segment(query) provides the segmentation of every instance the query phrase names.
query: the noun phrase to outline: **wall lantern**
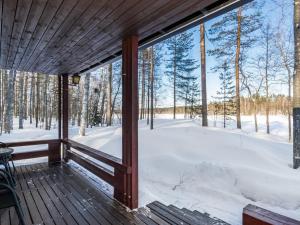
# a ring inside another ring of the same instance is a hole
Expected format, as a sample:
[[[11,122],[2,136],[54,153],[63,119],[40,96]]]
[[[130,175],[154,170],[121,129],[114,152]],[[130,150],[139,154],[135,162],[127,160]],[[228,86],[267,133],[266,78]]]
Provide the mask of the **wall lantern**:
[[[77,85],[78,85],[80,81],[80,77],[81,78],[79,74],[76,74],[72,75],[72,85],[76,86]]]

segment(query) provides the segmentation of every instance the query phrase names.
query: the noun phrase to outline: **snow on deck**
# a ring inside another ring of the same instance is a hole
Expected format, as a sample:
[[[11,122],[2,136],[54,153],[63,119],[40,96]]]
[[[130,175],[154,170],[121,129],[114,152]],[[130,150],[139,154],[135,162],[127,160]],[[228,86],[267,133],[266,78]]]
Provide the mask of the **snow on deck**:
[[[259,133],[254,133],[253,123],[251,123],[252,117],[243,117],[243,131],[238,131],[231,126],[227,129],[210,127],[202,128],[199,121],[179,119],[173,120],[160,118],[155,120],[155,129],[151,131],[144,120],[139,123],[139,173],[140,207],[156,200],[166,204],[173,204],[183,209],[183,207],[208,213],[232,224],[241,224],[242,218],[242,208],[251,203],[296,219],[300,220],[300,170],[291,169],[292,159],[292,144],[287,142],[286,117],[271,117],[271,135],[264,134],[263,117],[259,118],[261,128]],[[87,130],[87,137],[78,137],[78,128],[69,128],[72,139],[114,155],[120,157],[121,153],[121,136],[122,132],[119,126],[112,127],[95,127]],[[55,139],[56,131],[45,131],[31,127],[22,131],[14,130],[12,135],[1,135],[0,141],[27,140],[29,136],[33,139],[42,139],[49,136]]]

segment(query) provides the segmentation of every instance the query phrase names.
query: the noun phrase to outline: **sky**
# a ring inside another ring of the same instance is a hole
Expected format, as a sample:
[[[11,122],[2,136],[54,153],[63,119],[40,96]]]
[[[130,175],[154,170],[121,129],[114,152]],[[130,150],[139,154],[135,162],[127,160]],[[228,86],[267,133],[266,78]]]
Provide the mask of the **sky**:
[[[289,30],[292,31],[293,27],[293,0],[254,0],[260,3],[264,2],[262,9],[262,15],[265,23],[270,23],[272,27],[277,25],[281,17],[282,13],[280,8],[277,4],[285,3],[285,12],[284,25],[282,32],[286,34]],[[160,94],[157,105],[159,107],[173,107],[173,96],[172,94],[173,90],[172,85],[169,81],[165,75],[165,62],[164,62],[167,58],[166,49],[163,49],[163,57],[161,65],[158,72],[162,75],[162,87],[160,91]],[[211,68],[215,66],[217,62],[214,56],[210,56],[206,53],[207,66],[206,70],[207,74],[207,97],[209,102],[215,100],[216,94],[220,87],[219,74],[212,71]],[[199,88],[200,86],[200,76],[201,72],[200,61],[200,33],[199,26],[190,29],[194,32],[193,38],[194,40],[193,42],[194,46],[191,51],[191,58],[196,59],[198,63],[199,67],[193,72],[196,76],[199,75]],[[280,82],[276,82],[276,84],[272,84],[270,88],[270,94],[287,94],[287,85]],[[248,56],[253,58],[255,54],[262,50],[257,47],[253,47],[248,53]],[[206,33],[211,25],[216,21],[222,17],[222,15],[218,17],[206,22],[205,25],[206,29]],[[213,44],[208,40],[208,34],[206,34],[205,45],[206,43],[206,51],[213,48]],[[178,101],[177,105],[183,105],[183,102]],[[99,73],[98,69],[93,73]],[[246,95],[242,91],[241,95]]]
[[[215,96],[220,84],[219,78],[219,74],[212,72],[211,69],[216,63],[216,59],[212,56],[206,54],[207,66],[207,93],[208,101],[212,101],[214,99],[213,96]],[[265,3],[262,9],[262,13],[265,21],[269,22],[273,25],[278,24],[279,19],[281,14],[280,8],[277,6],[273,0],[264,0]],[[164,83],[161,96],[158,105],[161,106],[172,106],[173,97],[172,96],[172,88],[166,79],[164,79],[163,82]],[[191,57],[198,60],[198,64],[200,65],[200,35],[199,26],[190,29],[194,31],[194,46],[191,52]],[[286,1],[287,5],[286,10],[286,24],[285,28],[288,29],[281,32],[287,32],[287,30],[292,28],[293,24],[293,0],[276,0],[281,2]],[[287,89],[285,84],[279,83],[271,87],[271,92],[275,93],[279,93],[286,94]],[[206,31],[207,31],[211,24],[220,18],[218,17],[205,23]],[[207,50],[213,47],[206,35],[206,50]],[[249,56],[254,55],[259,49],[254,49],[249,52]],[[193,72],[200,75],[201,67],[200,67]],[[164,69],[164,65],[162,65],[161,72],[163,73]],[[260,2],[263,0],[258,0],[256,1]]]

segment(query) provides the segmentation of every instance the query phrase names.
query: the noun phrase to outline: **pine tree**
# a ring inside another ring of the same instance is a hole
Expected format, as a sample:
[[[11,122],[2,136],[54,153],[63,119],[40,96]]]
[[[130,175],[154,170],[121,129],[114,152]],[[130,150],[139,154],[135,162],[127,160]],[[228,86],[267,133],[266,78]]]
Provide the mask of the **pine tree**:
[[[231,116],[234,115],[236,111],[235,98],[235,93],[234,78],[233,73],[230,69],[228,64],[229,63],[225,61],[222,65],[216,68],[215,67],[215,71],[221,71],[219,77],[221,83],[219,91],[217,91],[217,95],[215,99],[222,103],[223,117],[223,126],[225,129],[226,125],[226,121],[231,119],[230,115]]]
[[[206,80],[206,59],[205,40],[205,27],[204,23],[201,23],[200,26],[200,43],[201,61],[201,85],[202,103],[201,111],[202,113],[202,126],[208,126],[208,122],[207,115],[208,117],[207,106],[207,99]]]
[[[235,74],[235,92],[236,94],[235,99],[237,110],[236,114],[237,120],[237,128],[241,129],[240,101],[240,65],[242,57],[242,54],[246,54],[249,49],[254,45],[257,39],[255,33],[261,26],[261,15],[260,8],[263,6],[256,1],[254,1],[243,6],[236,10],[227,13],[214,23],[211,26],[209,30],[210,40],[213,44],[213,49],[208,50],[208,54],[215,57],[219,61],[235,62],[227,65],[234,68]]]
[[[187,74],[192,70],[196,69],[196,60],[189,58],[190,51],[193,47],[193,32],[189,31],[181,33],[170,38],[166,40],[166,44],[168,51],[168,58],[166,61],[166,73],[172,85],[173,89],[173,119],[176,119],[176,112],[177,98],[178,96],[177,89],[181,89],[181,94],[183,89],[185,89],[188,78]]]

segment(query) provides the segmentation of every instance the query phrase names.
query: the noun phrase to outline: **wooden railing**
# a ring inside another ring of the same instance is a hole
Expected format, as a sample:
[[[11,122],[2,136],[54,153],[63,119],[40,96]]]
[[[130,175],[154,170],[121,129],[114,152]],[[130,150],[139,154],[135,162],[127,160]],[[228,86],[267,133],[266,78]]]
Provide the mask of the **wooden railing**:
[[[131,173],[131,168],[123,164],[121,159],[100,151],[79,143],[68,139],[62,141],[64,145],[65,157],[65,161],[70,159],[74,161],[97,176],[105,181],[114,187],[114,197],[120,201],[120,202],[124,203],[126,196],[125,180],[127,175]],[[83,154],[99,161],[113,168],[113,171],[98,164],[86,157],[82,155]],[[76,150],[82,154],[79,154],[71,149]]]
[[[45,144],[49,146],[45,149],[31,151],[21,152],[16,152],[12,154],[12,159],[15,160],[19,160],[35,158],[42,157],[48,157],[49,163],[53,163],[61,161],[61,157],[60,150],[61,140],[57,139],[53,139],[49,140],[41,140],[33,141],[17,142],[5,143],[7,147],[19,147],[28,146],[43,145]]]
[[[273,224],[280,225],[300,225],[300,221],[295,220],[287,217],[256,206],[249,204],[243,210],[243,225],[269,225]]]
[[[114,197],[123,203],[126,201],[126,176],[131,174],[131,168],[123,164],[121,159],[100,151],[87,146],[68,139],[63,140],[59,139],[53,139],[51,140],[42,140],[19,142],[6,143],[6,147],[22,147],[26,146],[47,145],[47,148],[44,149],[18,152],[13,153],[12,158],[14,160],[19,160],[43,157],[48,157],[49,163],[60,162],[62,158],[61,149],[61,144],[63,144],[63,158],[66,160],[70,159],[77,163],[114,187]],[[91,159],[91,158],[96,160],[108,166],[109,167],[102,166]],[[71,150],[73,149],[77,150],[77,152]]]

